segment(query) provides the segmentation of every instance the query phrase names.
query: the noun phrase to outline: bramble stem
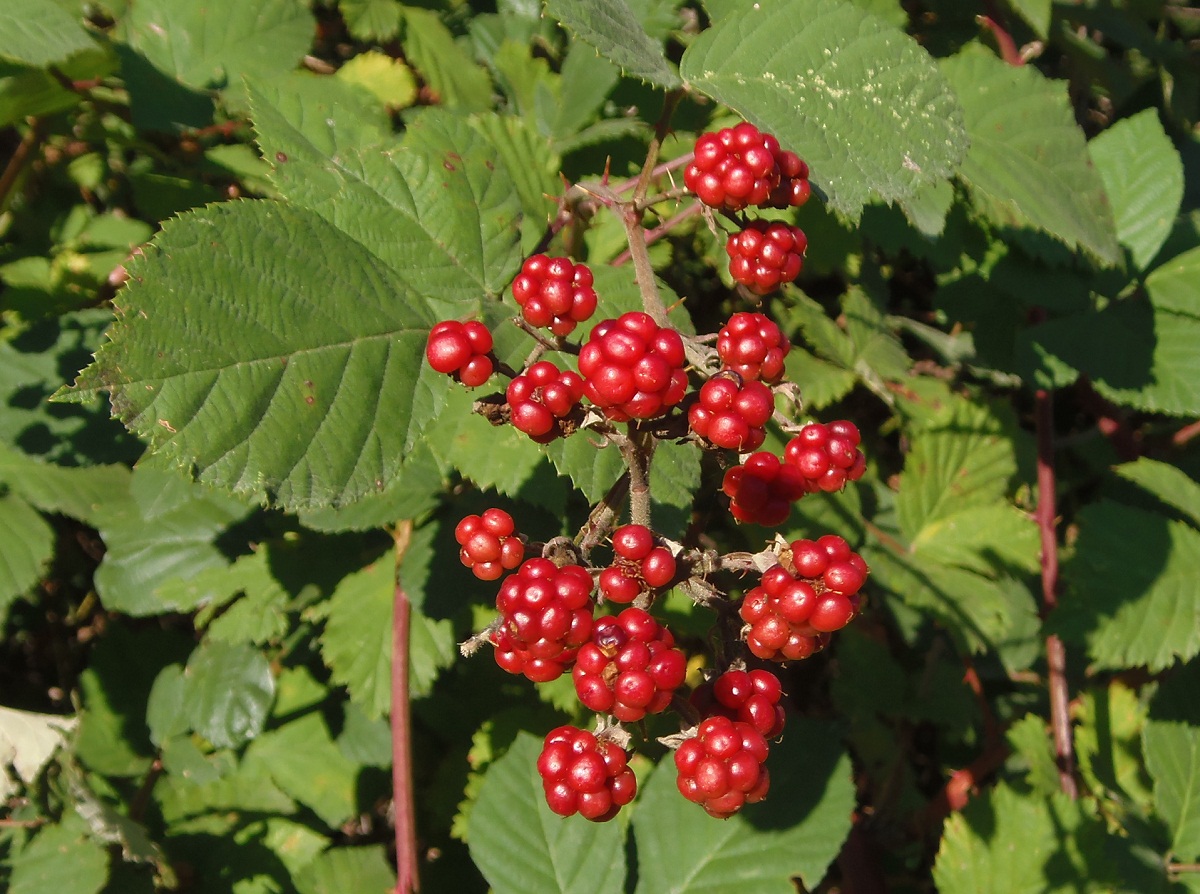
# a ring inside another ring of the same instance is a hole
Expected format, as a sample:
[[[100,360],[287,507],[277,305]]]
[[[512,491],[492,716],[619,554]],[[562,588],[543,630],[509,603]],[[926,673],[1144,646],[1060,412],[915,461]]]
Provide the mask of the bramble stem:
[[[592,510],[588,518],[576,536],[575,543],[585,558],[589,556],[591,549],[598,545],[614,527],[622,506],[629,492],[630,476],[628,470],[616,480],[602,499]]]
[[[413,894],[419,890],[419,878],[414,799],[412,780],[411,720],[409,698],[409,641],[411,605],[400,581],[399,572],[414,529],[411,521],[401,521],[394,531],[395,572],[391,683],[392,687],[391,707],[393,806],[397,872],[396,894]]]
[[[651,433],[630,425],[627,447],[623,446],[622,451],[629,470],[629,490],[631,519],[632,523],[650,527],[651,506],[649,477],[651,460],[656,440]]]
[[[1041,535],[1041,566],[1043,617],[1057,608],[1059,579],[1056,522],[1056,481],[1054,447],[1052,393],[1040,388],[1035,394],[1035,423],[1037,447],[1037,472],[1038,494],[1036,517]],[[1071,798],[1077,797],[1078,790],[1075,778],[1075,762],[1069,708],[1069,692],[1067,683],[1065,646],[1056,634],[1046,636],[1046,645],[1051,716],[1056,758],[1062,790]]]
[[[633,201],[635,205],[640,205],[646,196],[657,163],[659,151],[663,141],[669,132],[671,118],[675,109],[683,95],[683,91],[678,89],[668,92],[664,99],[663,109],[655,126],[655,133],[649,145],[645,162],[636,184],[633,195]]]
[[[3,171],[0,175],[0,211],[4,210],[7,206],[8,197],[26,163],[45,136],[45,128],[43,120],[34,118],[25,136],[14,151]]]
[[[645,233],[644,239],[646,246],[650,245],[667,234],[676,226],[683,221],[700,213],[702,206],[698,203],[694,203],[676,214],[659,226]],[[630,260],[632,256],[631,250],[627,250],[618,255],[611,263],[611,266],[617,267],[622,266]]]
[[[641,223],[641,213],[632,205],[625,205],[619,212],[626,231],[629,248],[629,254],[634,266],[635,276],[643,301],[643,308],[661,328],[669,326],[666,309],[659,294],[653,268],[649,257],[645,231]]]

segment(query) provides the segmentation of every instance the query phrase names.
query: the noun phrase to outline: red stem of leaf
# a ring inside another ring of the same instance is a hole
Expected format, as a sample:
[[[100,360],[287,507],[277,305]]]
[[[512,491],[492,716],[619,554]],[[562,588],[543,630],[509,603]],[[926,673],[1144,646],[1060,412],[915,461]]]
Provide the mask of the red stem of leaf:
[[[1010,33],[1004,24],[1004,19],[994,0],[985,0],[984,5],[988,14],[977,16],[977,22],[992,33],[1004,61],[1010,65],[1019,66],[1023,65],[1024,61]]]
[[[1172,438],[1172,443],[1177,447],[1182,447],[1186,445],[1198,435],[1200,435],[1200,421],[1196,421],[1185,426],[1176,431]]]
[[[1007,743],[1000,741],[987,749],[966,767],[952,773],[940,792],[928,805],[926,816],[928,827],[935,828],[951,813],[963,809],[968,802],[972,791],[976,789],[981,781],[1002,766],[1009,753]]]
[[[1056,518],[1056,476],[1055,469],[1052,395],[1048,390],[1038,389],[1035,398],[1035,425],[1036,429],[1038,498],[1036,517],[1041,536],[1041,556],[1043,616],[1047,616],[1057,607],[1059,582]],[[1049,696],[1056,758],[1062,790],[1074,799],[1078,794],[1069,707],[1069,693],[1066,676],[1066,657],[1064,644],[1057,635],[1052,634],[1046,637]]]
[[[391,687],[391,710],[393,801],[397,871],[396,894],[413,894],[419,890],[418,861],[412,771],[411,731],[409,693],[409,640],[411,605],[399,580],[399,568],[411,531],[411,521],[398,526],[396,537],[397,580],[394,588]]]

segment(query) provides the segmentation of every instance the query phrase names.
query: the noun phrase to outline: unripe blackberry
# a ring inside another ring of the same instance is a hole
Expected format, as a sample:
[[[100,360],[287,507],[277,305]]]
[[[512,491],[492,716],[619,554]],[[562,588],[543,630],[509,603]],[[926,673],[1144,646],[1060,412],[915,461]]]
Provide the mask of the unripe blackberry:
[[[773,453],[757,452],[748,457],[743,464],[729,468],[724,475],[722,490],[731,499],[730,512],[739,522],[751,522],[770,527],[782,524],[788,517],[792,503],[806,492],[803,478],[796,469],[781,461]]]
[[[640,596],[649,594],[664,587],[676,576],[676,562],[669,550],[656,544],[654,536],[648,528],[640,525],[626,525],[616,530],[612,537],[615,556],[613,564],[599,574],[599,591],[606,602],[629,603]]]
[[[765,440],[765,426],[774,411],[774,398],[770,388],[757,381],[742,381],[738,373],[724,371],[709,379],[702,387],[697,402],[689,409],[689,427],[698,435],[719,447],[744,452],[755,450]]]
[[[589,639],[593,627],[592,578],[582,566],[568,564],[560,568],[548,559],[538,557],[527,560],[503,582],[496,600],[501,622],[491,638],[496,647],[496,661],[503,669],[511,673],[524,675],[535,682],[543,682],[557,678],[573,663],[581,645]]]
[[[752,205],[784,208],[802,205],[809,198],[808,167],[794,152],[781,150],[777,138],[744,121],[737,126],[703,134],[696,141],[693,160],[684,170],[684,183],[705,205],[730,211],[738,211]]]
[[[768,770],[763,765],[768,755],[766,738],[749,724],[718,715],[701,721],[695,737],[685,740],[675,752],[674,759],[678,774],[677,787],[686,799],[699,804],[711,815],[718,818],[727,818],[738,812],[747,803],[754,803],[766,797],[770,782]]]
[[[807,248],[807,238],[802,230],[782,222],[757,220],[751,222],[741,231],[728,237],[726,249],[730,259],[729,271],[734,280],[760,295],[766,295],[781,285],[795,280],[803,267],[803,256]]]
[[[818,596],[812,613],[807,622],[813,631],[824,633],[839,630],[857,615],[861,607],[860,591],[868,576],[868,566],[859,554],[851,550],[846,540],[836,535],[826,535],[814,540],[800,540],[792,542],[780,559],[794,569],[796,575],[809,583]]]
[[[782,689],[778,676],[769,671],[760,669],[746,670],[729,670],[698,687],[691,695],[692,704],[706,717],[719,715],[750,724],[768,740],[781,735],[786,717],[781,705]]]
[[[857,481],[865,473],[865,457],[859,448],[861,438],[858,428],[850,421],[840,420],[825,425],[818,423],[807,424],[787,443],[783,459],[798,470],[804,478],[808,492],[834,492],[842,489],[848,481]]]
[[[455,530],[455,537],[460,546],[460,560],[479,579],[489,581],[498,579],[505,570],[511,570],[520,565],[524,557],[524,542],[516,535],[514,521],[507,512],[497,508],[489,508],[480,515],[469,515],[459,522]]]
[[[570,370],[560,372],[557,366],[548,360],[535,363],[523,374],[516,377],[509,383],[506,393],[512,425],[538,443],[547,443],[569,432],[562,426],[562,420],[570,416],[580,404],[584,390],[584,381],[580,375]]]
[[[601,617],[594,622],[591,639],[580,648],[572,674],[577,694],[584,705],[593,711],[612,714],[621,722],[636,722],[649,714],[660,713],[669,705],[676,690],[683,684],[686,673],[686,657],[674,644],[673,635],[644,610],[630,607],[615,617]]]
[[[545,796],[550,809],[561,816],[568,816],[578,813],[591,821],[600,822],[612,819],[622,806],[630,802],[636,794],[636,779],[628,764],[628,754],[612,741],[569,725],[565,725],[552,730],[546,737],[536,766],[542,779]]]
[[[747,380],[759,379],[768,384],[777,384],[784,376],[784,360],[791,347],[789,341],[777,325],[763,314],[747,312],[734,313],[718,333],[717,352],[723,365],[733,370]]]
[[[682,399],[687,390],[686,359],[682,338],[676,330],[658,326],[647,313],[629,312],[616,319],[604,320],[592,330],[580,353],[579,369],[585,381],[585,396],[613,421],[656,418]]]
[[[522,309],[522,316],[530,326],[549,329],[555,335],[564,336],[573,331],[577,324],[591,318],[597,307],[597,295],[593,288],[593,276],[586,264],[574,264],[567,257],[548,257],[542,253],[529,257],[512,284],[513,297]]]
[[[430,333],[426,350],[427,361],[435,371],[453,376],[464,385],[473,388],[486,382],[493,372],[493,362],[488,355],[493,349],[493,339],[488,329],[480,322],[443,321],[435,325]]]

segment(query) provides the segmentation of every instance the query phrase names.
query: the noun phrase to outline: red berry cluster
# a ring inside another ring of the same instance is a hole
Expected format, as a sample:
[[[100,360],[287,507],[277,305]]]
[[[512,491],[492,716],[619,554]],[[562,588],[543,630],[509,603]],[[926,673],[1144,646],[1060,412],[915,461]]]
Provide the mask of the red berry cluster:
[[[693,160],[684,170],[684,184],[707,206],[735,212],[752,205],[784,208],[802,205],[809,197],[808,167],[795,153],[781,149],[778,140],[746,121],[734,127],[703,134],[697,139]]]
[[[831,492],[841,490],[848,481],[858,481],[865,471],[865,455],[858,449],[861,439],[860,432],[853,422],[838,420],[827,425],[812,423],[804,426],[787,444],[784,454],[784,460],[797,468],[805,479],[810,492],[820,491]]]
[[[630,524],[617,529],[612,536],[615,558],[613,564],[603,570],[599,577],[599,591],[606,601],[625,604],[664,587],[674,578],[677,570],[675,559],[666,547],[657,545],[653,534],[646,526]]]
[[[493,348],[493,340],[490,331],[480,322],[443,321],[433,326],[427,343],[426,356],[431,367],[437,372],[454,376],[464,385],[471,387],[482,385],[492,374],[494,367],[489,355]]]
[[[763,735],[749,723],[732,720],[725,716],[717,715],[701,721],[695,737],[685,740],[675,752],[674,761],[678,772],[677,787],[686,799],[699,804],[711,815],[718,818],[727,818],[738,812],[745,804],[763,800],[769,788],[770,778],[764,763],[768,755],[768,744]]]
[[[498,664],[509,673],[522,674],[534,682],[546,682],[561,676],[574,660],[579,649],[590,637],[593,625],[592,577],[583,566],[569,564],[559,567],[548,559],[539,557],[527,560],[503,582],[496,600],[500,623],[492,636]]]
[[[724,475],[722,490],[731,499],[730,512],[737,521],[755,523],[766,526],[778,526],[786,520],[793,503],[807,492],[805,482],[798,470],[769,452],[755,452],[740,465],[729,468]]]
[[[803,540],[793,542],[782,557],[784,563],[772,567],[763,574],[760,585],[746,594],[739,612],[746,625],[743,634],[750,651],[759,658],[782,661],[805,659],[825,646],[831,633],[844,627],[859,611],[861,602],[859,592],[866,580],[867,566],[860,556],[851,550],[844,538],[827,534],[815,541]]]
[[[740,375],[731,371],[724,371],[708,380],[700,390],[697,402],[689,409],[689,424],[693,432],[717,446],[742,452],[751,451],[762,445],[765,438],[765,426],[774,411],[774,397],[770,388],[758,381],[743,381]]]
[[[514,569],[523,561],[525,548],[523,541],[516,535],[514,522],[509,513],[497,508],[489,508],[480,515],[468,515],[456,525],[455,537],[460,546],[460,560],[477,578],[487,581],[497,580],[505,571]]]
[[[683,684],[687,669],[685,654],[675,647],[673,635],[646,611],[631,606],[615,617],[600,618],[595,623],[590,641],[580,648],[573,671],[574,686],[580,701],[592,711],[611,714],[623,722],[639,721],[648,714],[660,713],[669,705],[676,690]]]
[[[683,342],[679,332],[671,328],[661,327],[645,312],[628,312],[616,319],[605,320],[593,328],[579,355],[579,369],[585,380],[584,394],[612,420],[650,419],[658,416],[682,400],[687,390],[686,357]]]
[[[720,715],[749,724],[767,739],[777,738],[782,732],[786,721],[784,711],[780,703],[782,688],[778,677],[769,671],[758,669],[749,670],[731,669],[697,688],[690,699],[704,717]]]
[[[546,737],[536,766],[543,782],[545,796],[550,809],[561,816],[568,816],[578,813],[590,821],[601,822],[613,819],[620,807],[630,802],[636,793],[636,779],[628,764],[628,753],[609,739],[597,737],[589,732],[567,725],[552,730]]]
[[[592,271],[584,264],[574,264],[567,257],[549,257],[544,254],[537,254],[528,258],[512,284],[513,297],[522,309],[522,316],[530,326],[549,329],[554,335],[565,336],[572,332],[578,323],[588,320],[596,310],[598,299],[594,289]]]
[[[790,349],[790,342],[778,326],[761,313],[740,312],[733,314],[718,334],[717,349],[718,356],[724,366],[736,372],[746,380],[757,379],[769,384],[776,384],[783,378],[785,358]]]
[[[564,434],[562,420],[571,415],[579,406],[583,395],[585,382],[579,374],[569,370],[561,371],[551,361],[540,361],[531,365],[524,373],[513,378],[506,391],[506,399],[510,408],[512,425],[538,443],[547,443]]]
[[[730,273],[734,280],[760,295],[768,294],[782,284],[794,281],[802,270],[804,254],[807,248],[807,238],[800,228],[777,221],[754,220],[743,229],[728,238],[726,248],[730,261]]]

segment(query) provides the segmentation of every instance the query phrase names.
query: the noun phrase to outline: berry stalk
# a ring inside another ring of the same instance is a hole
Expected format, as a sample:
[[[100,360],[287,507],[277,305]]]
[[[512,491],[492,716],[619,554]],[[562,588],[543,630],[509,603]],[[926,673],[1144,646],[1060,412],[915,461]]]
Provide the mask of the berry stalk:
[[[394,589],[391,684],[391,710],[393,802],[397,874],[396,894],[416,894],[420,889],[412,775],[411,720],[409,698],[409,642],[411,605],[399,580],[399,571],[410,541],[413,526],[411,520],[399,523],[394,533],[396,572],[396,580]]]

